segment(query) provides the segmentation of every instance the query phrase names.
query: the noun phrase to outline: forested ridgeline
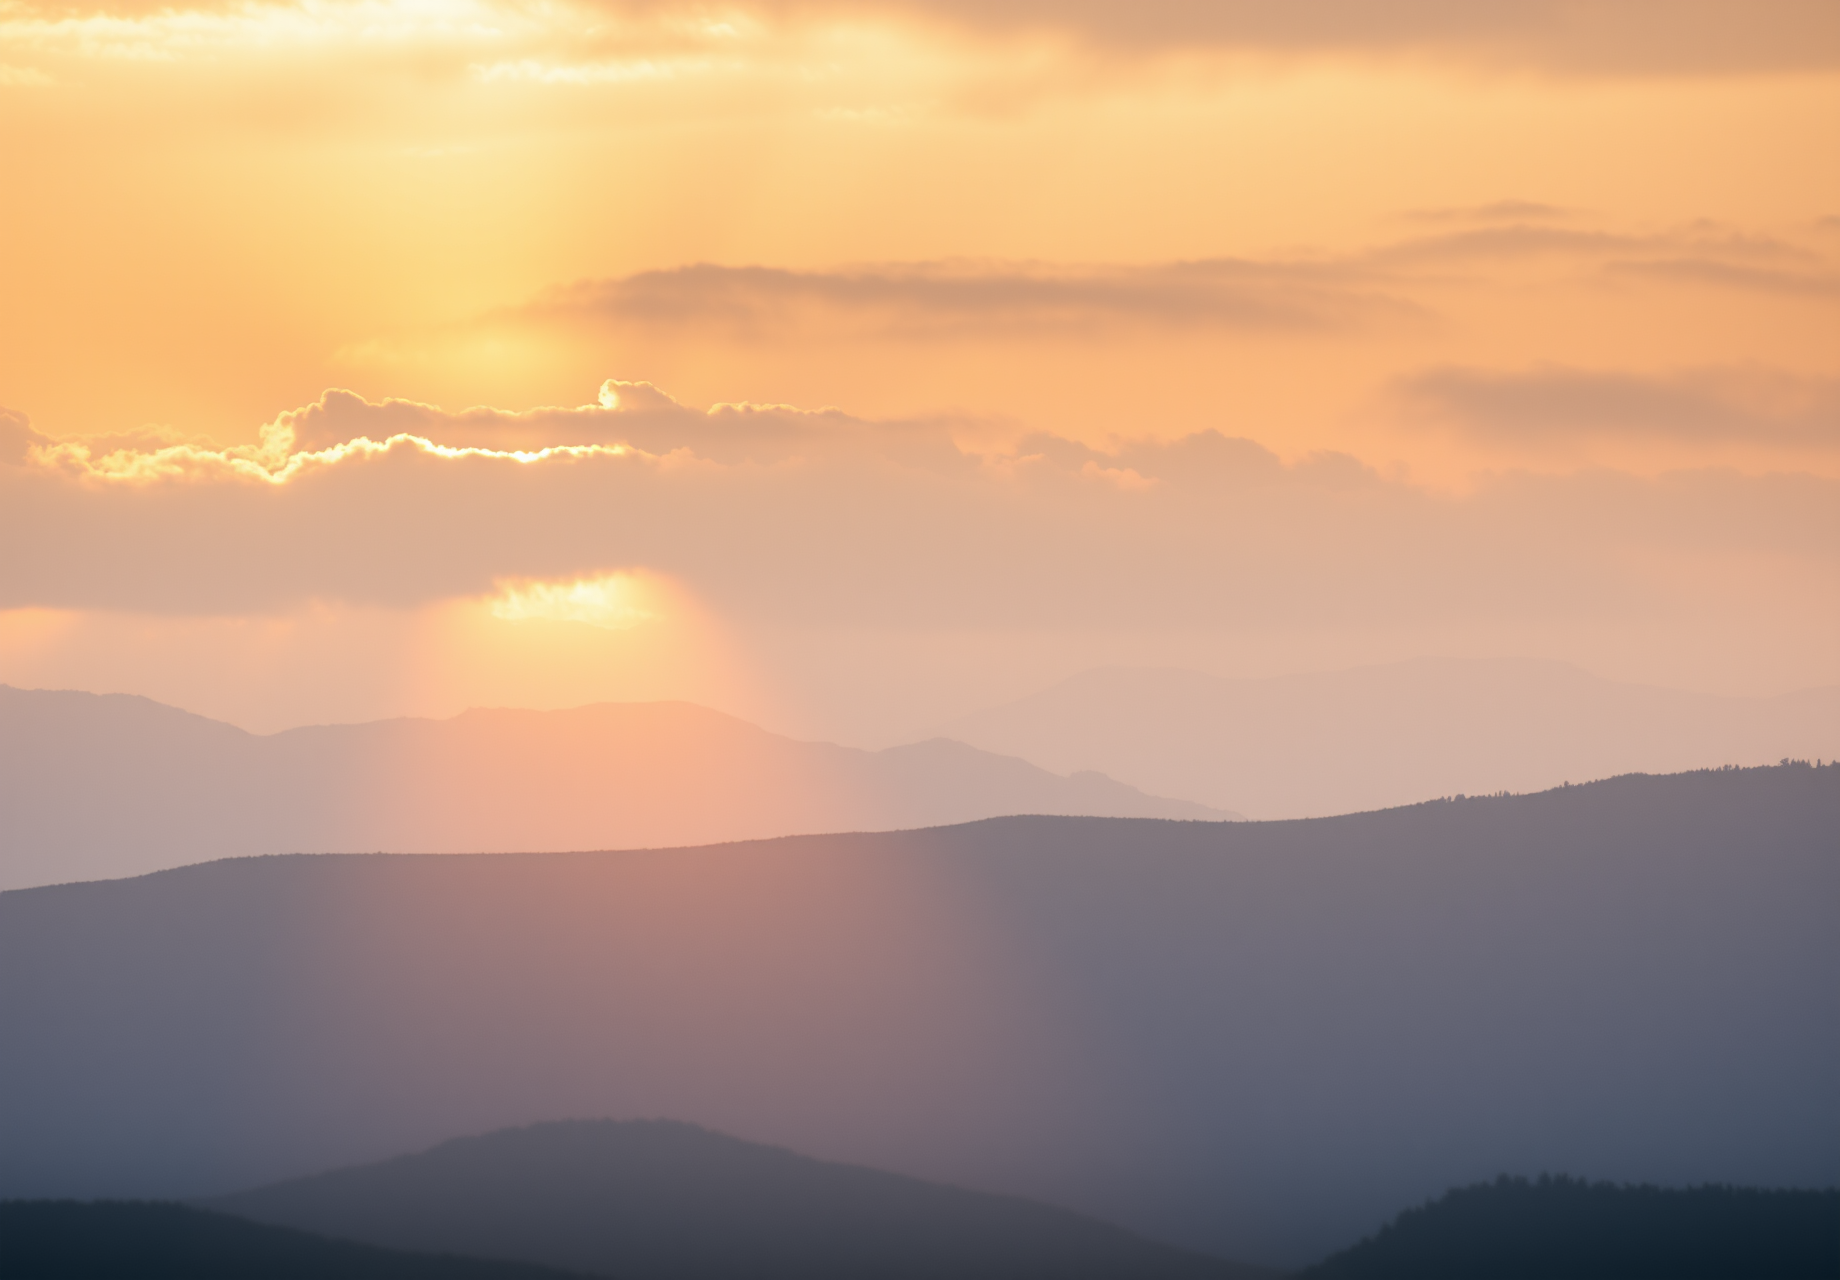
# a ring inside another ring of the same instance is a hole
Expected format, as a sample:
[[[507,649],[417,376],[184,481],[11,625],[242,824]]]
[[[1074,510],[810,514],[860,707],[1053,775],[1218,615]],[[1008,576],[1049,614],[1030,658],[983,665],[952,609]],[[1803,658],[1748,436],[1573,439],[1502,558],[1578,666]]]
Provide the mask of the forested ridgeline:
[[[1546,1176],[1533,1180],[1507,1177],[1455,1190],[1428,1204],[1401,1214],[1375,1235],[1304,1272],[1308,1280],[1657,1280],[1827,1280],[1840,1275],[1840,1190],[1761,1190],[1719,1186],[1667,1189]]]

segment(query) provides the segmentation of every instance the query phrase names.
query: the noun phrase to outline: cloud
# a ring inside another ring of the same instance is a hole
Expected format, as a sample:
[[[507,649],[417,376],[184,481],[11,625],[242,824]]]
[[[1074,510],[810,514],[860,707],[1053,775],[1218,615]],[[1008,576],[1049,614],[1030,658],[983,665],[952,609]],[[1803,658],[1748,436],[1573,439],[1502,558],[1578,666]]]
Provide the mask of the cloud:
[[[1087,267],[1024,263],[943,261],[809,271],[700,264],[557,288],[523,311],[533,318],[591,318],[628,324],[719,324],[752,334],[782,328],[789,322],[822,323],[826,316],[848,315],[851,330],[900,337],[943,337],[969,333],[1074,332],[1121,324],[1275,331],[1323,330],[1415,315],[1417,309],[1376,289],[1364,287],[1338,268],[1321,263],[1218,259],[1129,267]]]
[[[1823,269],[1797,271],[1765,268],[1698,257],[1681,257],[1647,261],[1613,262],[1607,268],[1613,275],[1624,278],[1771,294],[1819,300],[1840,299],[1840,274]]]
[[[493,143],[548,129],[557,140],[636,121],[781,123],[820,137],[839,121],[889,139],[918,123],[994,119],[1173,93],[1218,105],[1285,70],[1360,76],[1384,112],[1406,79],[1463,92],[1479,78],[1743,76],[1749,79],[1840,67],[1840,33],[1825,0],[1626,0],[1599,6],[1560,0],[1465,4],[1442,0],[1302,0],[1282,5],[1233,0],[1056,3],[1034,0],[747,0],[714,8],[687,0],[567,0],[534,6],[507,0],[13,0],[0,6],[0,94],[47,99],[47,106],[118,99],[140,119],[148,109],[179,116],[170,127],[189,133],[301,120],[373,141],[395,130],[403,155],[493,154]],[[1277,171],[1242,179],[1261,186],[1286,181]],[[330,100],[322,90],[328,75],[343,86]]]
[[[703,263],[553,287],[527,304],[490,313],[483,326],[610,326],[643,333],[674,329],[694,331],[702,338],[764,343],[1088,338],[1121,332],[1217,332],[1310,337],[1422,329],[1436,309],[1421,291],[1448,282],[1455,271],[1472,284],[1500,284],[1506,272],[1546,269],[1566,276],[1755,291],[1823,300],[1836,294],[1836,278],[1821,256],[1790,242],[1707,223],[1641,234],[1546,225],[1558,210],[1529,201],[1427,212],[1431,220],[1480,223],[1337,254],[1220,258],[1120,266],[993,260],[943,260],[805,270]]]
[[[38,69],[26,67],[17,67],[0,64],[0,90],[27,87],[33,88],[46,87],[56,83],[53,77]]]
[[[1361,0],[1296,0],[1282,5],[1253,0],[1140,0],[1129,5],[1112,0],[758,0],[729,10],[756,23],[849,23],[889,16],[999,38],[1046,36],[1075,41],[1094,54],[1115,59],[1188,51],[1217,51],[1273,57],[1423,57],[1502,68],[1589,75],[1690,75],[1829,68],[1840,64],[1840,29],[1831,6],[1820,0],[1631,0],[1594,5],[1562,0],[1506,0],[1488,5],[1455,0],[1395,0],[1382,6]],[[705,9],[669,0],[601,0],[598,9],[624,16],[682,15],[707,22]]]
[[[1783,240],[1738,232],[1715,224],[1696,224],[1671,232],[1639,234],[1544,226],[1515,221],[1502,224],[1403,240],[1371,249],[1354,257],[1353,262],[1388,267],[1558,259],[1610,261],[1620,264],[1678,261],[1686,255],[1699,262],[1734,264],[1777,263],[1811,267],[1822,261],[1817,255]]]
[[[1515,199],[1504,199],[1483,204],[1409,210],[1402,216],[1411,221],[1442,223],[1463,222],[1480,223],[1508,222],[1534,222],[1565,219],[1573,215],[1573,211],[1547,203]]]
[[[1521,444],[1586,438],[1659,439],[1700,443],[1732,442],[1825,451],[1840,449],[1840,380],[1801,377],[1763,369],[1700,369],[1659,376],[1559,367],[1511,372],[1453,367],[1426,371],[1404,380],[1396,390],[1409,410],[1490,440]]]
[[[1142,0],[1128,4],[1110,0],[785,0],[753,6],[754,12],[833,19],[892,13],[995,34],[1046,34],[1075,39],[1109,57],[1201,49],[1284,56],[1418,56],[1563,74],[1698,74],[1824,68],[1840,65],[1840,23],[1824,0],[1627,0],[1595,5],[1562,0],[1506,0],[1486,5],[1457,0],[1395,0],[1383,5],[1360,0],[1299,0],[1277,5],[1255,0]]]
[[[0,465],[22,463],[32,448],[51,444],[50,439],[31,428],[29,417],[23,413],[0,406]]]
[[[1798,581],[1830,583],[1840,567],[1840,484],[1805,476],[1503,477],[1464,499],[1423,492],[1333,454],[1287,466],[1256,444],[1208,432],[1104,452],[1047,434],[990,457],[958,452],[945,424],[883,423],[780,406],[688,408],[657,398],[632,411],[602,404],[521,414],[439,409],[334,394],[276,421],[261,450],[221,451],[213,462],[191,445],[136,466],[42,445],[0,472],[0,605],[230,616],[288,609],[313,600],[393,607],[490,594],[504,581],[568,581],[642,570],[680,581],[726,618],[787,625],[884,629],[1358,627],[1625,614],[1666,604],[1673,589],[1649,571],[1656,559],[1707,563],[1680,591],[1703,598],[1744,563],[1768,562]],[[601,443],[512,451],[438,443],[489,430],[537,431],[541,423]],[[342,445],[290,453],[289,432],[335,418],[359,433]],[[1424,392],[1502,394],[1496,384],[1447,375]],[[390,433],[413,416],[426,434]]]
[[[510,411],[481,406],[455,412],[395,397],[374,404],[349,390],[331,389],[312,405],[283,413],[264,431],[264,438],[285,457],[304,452],[340,452],[352,442],[407,440],[414,446],[527,455],[558,448],[619,451],[629,446],[657,457],[684,455],[725,465],[774,463],[817,454],[840,456],[869,452],[919,465],[956,466],[965,462],[952,443],[948,424],[938,421],[865,423],[833,409],[810,411],[787,405],[717,404],[705,411],[684,406],[648,382],[610,379],[603,383],[595,404]]]
[[[327,3],[247,3],[236,0],[197,0],[176,4],[155,0],[104,0],[100,3],[35,3],[13,0],[0,6],[0,49],[15,49],[25,56],[57,55],[117,61],[166,60],[216,54],[233,49],[270,49],[286,44],[303,51],[361,44],[401,48],[423,41],[464,47],[489,45],[510,26],[529,32],[531,23],[518,21],[515,9],[485,0],[448,0],[440,9],[406,0],[331,0]]]

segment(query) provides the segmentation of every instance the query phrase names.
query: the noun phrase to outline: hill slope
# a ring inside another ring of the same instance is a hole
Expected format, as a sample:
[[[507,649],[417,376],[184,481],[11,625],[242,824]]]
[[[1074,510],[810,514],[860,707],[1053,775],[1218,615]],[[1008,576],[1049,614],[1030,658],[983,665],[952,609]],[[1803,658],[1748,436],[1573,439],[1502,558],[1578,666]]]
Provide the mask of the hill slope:
[[[1096,770],[1155,792],[1232,808],[1263,820],[1372,810],[1440,795],[1528,791],[1637,771],[1661,773],[1734,764],[1761,765],[1788,758],[1840,758],[1840,687],[1772,698],[1724,698],[1603,680],[1564,664],[1513,660],[1422,659],[1397,664],[1256,680],[1227,680],[1193,671],[1112,668],[1088,671],[1024,699],[951,722],[935,732],[1057,771]]]
[[[1247,1271],[1155,1244],[1083,1216],[1016,1199],[984,1195],[854,1166],[823,1162],[674,1122],[556,1122],[449,1142],[418,1155],[285,1183],[216,1200],[210,1208],[392,1247],[534,1261],[595,1275],[624,1275],[655,1280],[721,1280],[742,1275],[822,1280],[1050,1277],[1101,1280],[1228,1280]]]
[[[172,1204],[129,1202],[0,1201],[0,1273],[12,1280],[193,1280],[322,1280],[566,1280],[567,1273],[528,1264],[412,1254],[334,1239],[295,1229],[254,1223],[235,1216]]]
[[[1251,824],[1014,817],[942,829],[609,854],[283,857],[223,861],[134,879],[0,893],[0,1195],[202,1196],[417,1150],[451,1137],[552,1118],[670,1116],[826,1158],[1040,1199],[1218,1256],[1300,1266],[1354,1241],[1405,1205],[1500,1169],[1558,1168],[1625,1181],[1829,1186],[1840,1175],[1840,768],[1791,767],[1610,780],[1536,795],[1446,802],[1333,819]]]
[[[485,852],[663,846],[835,830],[879,830],[947,824],[1012,813],[1199,818],[1230,817],[1187,802],[1161,800],[1097,775],[1062,777],[953,742],[934,741],[877,753],[786,739],[720,713],[685,703],[603,704],[558,712],[475,710],[446,721],[408,720],[305,728],[263,737],[139,698],[0,688],[0,889],[143,873],[214,857],[305,851]]]
[[[1429,1205],[1402,1214],[1373,1237],[1304,1272],[1306,1280],[1584,1280],[1732,1280],[1737,1277],[1766,1277],[1770,1280],[1829,1280],[1840,1273],[1840,1191],[1766,1191],[1713,1186],[1676,1190],[1588,1183],[1568,1178],[1502,1179],[1449,1192]]]

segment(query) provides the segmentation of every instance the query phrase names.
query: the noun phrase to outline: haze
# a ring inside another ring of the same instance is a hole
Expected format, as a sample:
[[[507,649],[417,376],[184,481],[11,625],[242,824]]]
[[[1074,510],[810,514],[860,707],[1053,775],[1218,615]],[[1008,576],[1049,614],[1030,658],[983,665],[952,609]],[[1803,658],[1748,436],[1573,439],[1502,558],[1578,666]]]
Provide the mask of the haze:
[[[1024,1254],[1237,1278],[1412,1254],[1478,1215],[1665,1203],[1748,1260],[1801,1251],[1799,1226],[1758,1252],[1750,1205],[1814,1223],[1840,1188],[1840,773],[1840,3],[1793,0],[0,0],[0,1199],[224,1197],[210,1205],[0,1205],[22,1251],[175,1231],[280,1258],[309,1226],[376,1267],[560,1266],[635,1280],[714,1275],[672,1241],[877,1271],[921,1235],[976,1276]],[[685,1229],[623,1236],[613,1186],[695,1186],[777,1167],[784,1191],[659,1195]],[[397,1200],[322,1220],[311,1188],[367,1186],[380,1166]],[[889,1231],[850,1226],[852,1198],[887,1193]],[[1435,1197],[1398,1249],[1360,1242]],[[1553,1227],[1554,1258],[1622,1237]],[[1549,1179],[1652,1181],[1672,1199]],[[454,1151],[485,1180],[454,1200]]]

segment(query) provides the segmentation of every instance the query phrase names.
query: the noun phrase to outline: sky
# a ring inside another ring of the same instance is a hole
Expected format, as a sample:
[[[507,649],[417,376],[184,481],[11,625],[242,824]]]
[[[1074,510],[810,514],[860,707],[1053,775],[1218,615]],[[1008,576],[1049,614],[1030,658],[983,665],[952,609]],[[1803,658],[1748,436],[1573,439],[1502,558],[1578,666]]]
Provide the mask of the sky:
[[[432,0],[183,5],[0,0],[0,682],[140,693],[253,728],[624,698],[686,697],[797,734],[878,747],[1095,665],[1125,663],[1255,676],[1436,655],[1559,658],[1611,678],[1755,695],[1840,683],[1840,7],[1796,0],[1581,3],[821,0],[734,4]]]

